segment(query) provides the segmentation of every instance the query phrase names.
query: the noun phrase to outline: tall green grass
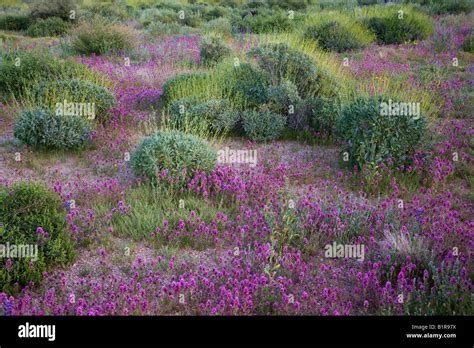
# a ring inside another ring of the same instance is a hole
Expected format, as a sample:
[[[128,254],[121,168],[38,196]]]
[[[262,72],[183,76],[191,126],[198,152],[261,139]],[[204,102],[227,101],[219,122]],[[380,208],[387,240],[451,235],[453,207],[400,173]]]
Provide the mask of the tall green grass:
[[[421,109],[428,117],[431,120],[439,115],[439,104],[430,90],[413,84],[407,74],[403,73],[393,74],[389,72],[378,72],[365,79],[356,79],[352,73],[349,67],[344,66],[343,61],[344,56],[330,52],[326,52],[320,49],[317,44],[309,40],[304,39],[297,33],[290,33],[282,35],[262,35],[260,43],[268,43],[285,42],[291,47],[305,53],[313,59],[315,65],[323,80],[321,94],[330,95],[334,93],[342,105],[352,102],[359,96],[368,96],[376,93],[386,95],[398,100],[409,102],[419,102]]]
[[[182,194],[170,188],[151,184],[141,184],[126,191],[125,198],[125,205],[131,205],[131,210],[124,214],[119,213],[115,213],[112,217],[110,224],[113,228],[114,233],[122,237],[129,237],[135,240],[151,240],[150,234],[158,227],[162,228],[166,219],[171,229],[175,227],[179,224],[180,219],[186,220],[191,211],[195,211],[197,216],[207,223],[214,219],[217,213],[222,207],[214,205],[212,201],[207,201],[197,196],[190,194]],[[105,217],[114,206],[110,203],[104,203],[93,207],[98,217]],[[183,206],[180,207],[180,200],[182,200]]]

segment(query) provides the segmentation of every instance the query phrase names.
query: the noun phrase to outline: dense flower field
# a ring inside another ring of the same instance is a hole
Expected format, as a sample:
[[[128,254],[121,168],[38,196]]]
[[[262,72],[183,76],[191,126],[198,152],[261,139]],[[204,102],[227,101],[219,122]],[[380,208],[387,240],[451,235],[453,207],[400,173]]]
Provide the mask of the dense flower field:
[[[467,2],[442,2],[362,6],[372,2],[266,1],[250,4],[223,1],[204,3],[132,1],[118,3],[56,0],[31,7],[14,1],[0,9],[0,311],[2,315],[473,315],[473,258],[474,253],[472,107],[474,63],[472,48],[472,13]],[[10,250],[12,246],[35,245],[36,255],[21,255]],[[382,105],[392,105],[389,116],[378,111]]]

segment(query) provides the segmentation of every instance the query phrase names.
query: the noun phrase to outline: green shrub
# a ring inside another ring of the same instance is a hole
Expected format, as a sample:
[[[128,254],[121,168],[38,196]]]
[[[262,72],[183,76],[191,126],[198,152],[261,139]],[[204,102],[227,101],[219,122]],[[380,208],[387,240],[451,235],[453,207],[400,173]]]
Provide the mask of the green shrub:
[[[165,82],[163,86],[163,91],[161,99],[164,105],[167,106],[171,104],[176,99],[176,95],[183,94],[182,91],[187,89],[187,84],[197,83],[195,84],[203,83],[205,84],[209,78],[208,74],[200,72],[194,72],[190,73],[184,73],[178,74],[172,77]]]
[[[463,51],[471,53],[474,53],[474,34],[470,33],[465,39],[461,47]]]
[[[180,122],[178,121],[184,114],[189,113],[189,112],[193,106],[199,104],[199,100],[194,96],[190,96],[192,97],[188,97],[176,100],[172,102],[169,108],[169,114],[173,122]]]
[[[224,95],[229,96],[235,96],[244,100],[248,108],[256,107],[265,103],[268,101],[267,91],[270,83],[268,74],[265,73],[257,69],[250,64],[246,63],[242,63],[224,73],[223,79],[226,83],[224,90]]]
[[[278,113],[284,115],[288,115],[294,113],[296,106],[301,100],[297,88],[291,81],[285,80],[279,85],[270,87],[268,91],[268,101],[267,105],[268,109],[275,113]]]
[[[319,78],[315,67],[311,58],[307,55],[291,48],[286,43],[273,43],[263,45],[250,51],[248,55],[258,58],[257,62],[260,68],[272,75],[270,76],[274,85],[278,85],[285,79],[292,81],[297,86],[299,95],[305,97],[316,93],[319,87]]]
[[[134,29],[118,24],[109,24],[99,20],[97,20],[90,22],[82,22],[74,31],[72,37],[72,47],[78,54],[85,55],[90,55],[94,54],[99,55],[104,55],[109,53],[130,52],[134,49],[138,40],[138,35]]]
[[[200,57],[203,64],[208,66],[216,64],[220,61],[225,57],[231,54],[232,51],[230,47],[222,42],[220,38],[216,36],[211,36],[203,39],[200,44]]]
[[[219,100],[211,100],[201,103],[194,106],[190,109],[189,113],[193,118],[201,120],[206,120],[209,122],[211,130],[214,131],[219,132],[232,129],[238,121],[239,117],[239,113],[234,111],[230,103],[226,100],[221,99]]]
[[[77,7],[74,0],[44,0],[39,2],[38,2],[32,6],[30,14],[32,18],[38,19],[39,18],[43,19],[51,17],[58,17],[64,20],[69,20],[71,15],[71,11],[77,11]],[[77,13],[76,16],[77,19]]]
[[[318,26],[310,26],[305,30],[304,37],[307,39],[315,40],[321,48],[328,51],[343,52],[349,50],[359,49],[364,46],[364,42],[359,41],[354,32],[335,21],[330,21]]]
[[[232,11],[228,8],[223,6],[205,6],[202,12],[203,21],[204,20],[207,22],[212,21],[217,19],[221,19],[224,17],[228,17]]]
[[[207,34],[212,34],[210,33],[218,34],[224,37],[230,37],[232,34],[232,26],[230,22],[227,18],[217,18],[207,22],[203,25],[203,32]]]
[[[9,244],[18,246],[25,245],[36,245],[38,249],[37,260],[33,261],[27,258],[13,258],[11,268],[4,267],[7,260],[1,258],[2,267],[0,267],[0,291],[12,293],[17,291],[16,282],[21,287],[27,285],[31,281],[38,285],[43,277],[43,272],[48,271],[55,265],[65,265],[73,260],[74,254],[73,243],[70,237],[65,233],[66,221],[66,213],[58,194],[49,190],[38,184],[26,183],[18,183],[10,187],[0,188],[0,222],[4,224],[4,229],[0,236],[0,244],[5,245]],[[38,232],[38,227],[41,227],[43,231],[48,233],[48,237]]]
[[[69,103],[90,103],[94,108],[94,114],[83,115],[90,119],[97,119],[102,122],[107,119],[109,110],[116,105],[116,101],[115,97],[110,91],[103,87],[99,86],[87,81],[73,79],[69,80],[62,80],[45,82],[41,83],[35,88],[34,93],[35,103],[55,111],[58,103],[62,105],[65,100]]]
[[[426,126],[426,119],[421,114],[418,118],[406,112],[402,115],[385,115],[382,111],[382,103],[395,105],[396,103],[383,96],[378,96],[367,98],[360,98],[342,109],[340,118],[337,123],[337,131],[339,139],[346,143],[345,150],[349,155],[350,164],[361,167],[366,163],[373,163],[378,164],[389,160],[397,166],[411,161],[413,154],[423,142]]]
[[[242,112],[242,123],[245,134],[252,140],[259,142],[270,141],[279,138],[286,123],[286,117],[282,115],[266,111],[264,112],[250,111]]]
[[[64,21],[58,17],[50,17],[46,19],[39,19],[30,26],[29,26],[27,31],[27,35],[34,37],[59,36],[66,34],[70,30],[70,26]]]
[[[377,41],[381,44],[399,44],[407,42],[426,39],[430,36],[434,29],[432,21],[428,16],[409,7],[403,6],[388,6],[384,7],[374,6],[368,10],[361,20],[364,25],[376,35]]]
[[[240,118],[239,112],[235,111],[229,101],[222,99],[215,99],[202,102],[198,102],[195,98],[191,97],[189,98],[183,98],[172,103],[170,109],[170,118],[172,125],[179,129],[184,129],[186,124],[197,122],[204,124],[209,131],[218,133],[227,130],[232,130],[236,125]]]
[[[1,16],[0,17],[0,30],[5,30],[20,31],[27,30],[30,25],[31,21],[29,17],[30,16],[22,15],[3,15]]]
[[[89,139],[90,130],[90,126],[86,119],[82,117],[71,115],[58,115],[49,109],[35,108],[37,109],[26,110],[22,111],[16,121],[14,129],[14,136],[27,145],[37,149],[61,149],[65,150],[74,149],[82,149],[86,144]]]
[[[234,31],[239,33],[248,32],[255,34],[292,31],[294,27],[295,21],[294,19],[290,19],[287,12],[281,11],[261,10],[254,14],[249,14],[248,11],[243,13],[241,16],[234,16],[232,19],[232,24]]]
[[[18,99],[25,99],[32,96],[34,88],[42,81],[52,81],[71,78],[74,76],[82,76],[95,77],[94,73],[90,72],[87,66],[73,61],[66,61],[62,62],[55,58],[48,50],[37,50],[21,51],[3,56],[3,62],[0,66],[0,91],[5,97],[12,96]]]
[[[156,180],[161,173],[166,170],[168,177],[178,181],[178,183],[183,184],[194,175],[194,171],[204,171],[208,173],[215,167],[217,159],[217,154],[209,145],[206,141],[193,135],[183,133],[179,131],[159,131],[153,135],[142,140],[132,155],[130,161],[130,165],[134,173],[138,176],[144,176],[153,181]],[[187,171],[183,174],[184,169]]]
[[[329,51],[343,52],[349,50],[359,49],[366,46],[375,41],[374,35],[356,21],[354,17],[338,11],[327,11],[309,16],[306,20],[306,28],[303,34],[304,38],[310,40],[314,41],[323,49]]]
[[[337,120],[339,119],[340,111],[335,100],[320,96],[306,98],[299,103],[298,103],[295,109],[295,114],[289,115],[288,124],[289,127],[296,130],[304,130],[309,129],[330,137],[333,135]]]
[[[334,129],[339,118],[340,114],[339,108],[334,100],[328,98],[322,97],[313,97],[306,101],[311,109],[310,126],[311,128],[316,131],[330,136],[334,133]]]
[[[417,0],[413,2],[415,2],[418,4],[428,6],[430,13],[435,15],[449,13],[454,14],[465,13],[469,13],[473,8],[474,3],[470,0]]]

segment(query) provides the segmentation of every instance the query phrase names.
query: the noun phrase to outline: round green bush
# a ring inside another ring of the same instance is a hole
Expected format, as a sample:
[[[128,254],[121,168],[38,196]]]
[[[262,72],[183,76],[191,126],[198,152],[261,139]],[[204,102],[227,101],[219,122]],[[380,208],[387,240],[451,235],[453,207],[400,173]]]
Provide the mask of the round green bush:
[[[216,64],[220,61],[225,57],[231,54],[232,51],[230,47],[222,42],[220,38],[216,36],[211,36],[203,39],[200,44],[200,55],[202,63],[209,66]]]
[[[329,21],[319,26],[311,26],[307,27],[304,33],[304,37],[307,39],[313,40],[317,42],[318,46],[327,51],[343,52],[349,50],[359,49],[365,45],[365,43],[360,41],[356,35],[350,29],[345,27],[336,21]]]
[[[291,81],[285,80],[279,85],[270,87],[268,91],[268,101],[267,106],[270,111],[284,115],[289,115],[293,114],[297,104],[301,101],[297,88]]]
[[[247,63],[242,63],[237,66],[229,70],[223,75],[223,79],[226,83],[223,95],[229,96],[237,99],[241,98],[246,104],[247,108],[254,108],[266,103],[268,100],[268,88],[270,84],[269,75]]]
[[[69,32],[70,28],[69,24],[64,21],[58,17],[49,17],[45,19],[39,19],[30,26],[29,26],[27,31],[27,35],[34,37],[61,36]]]
[[[138,40],[138,35],[136,31],[129,27],[118,24],[113,24],[98,20],[94,20],[90,22],[83,22],[78,26],[75,29],[72,36],[72,48],[79,54],[88,56],[93,54],[98,55],[105,55],[110,53],[115,54],[121,52],[132,52],[135,47]]]
[[[67,79],[74,77],[72,76],[90,75],[87,66],[73,61],[66,61],[62,62],[55,58],[49,51],[43,50],[31,50],[27,51],[20,51],[15,54],[9,54],[4,56],[3,62],[0,66],[0,92],[6,97],[12,96],[19,100],[28,98],[32,95],[33,90],[40,82]]]
[[[56,111],[58,107],[63,107],[65,101],[68,103],[83,103],[88,104],[89,108],[83,108],[82,115],[75,116],[82,116],[89,119],[96,119],[100,121],[106,120],[108,116],[108,111],[116,105],[116,98],[108,89],[83,80],[72,79],[70,80],[64,80],[44,82],[39,84],[34,91],[34,96],[36,104],[50,109]],[[94,111],[92,116],[92,112],[87,115],[87,111]]]
[[[257,63],[261,69],[269,73],[274,84],[279,84],[284,80],[290,80],[297,86],[299,95],[303,98],[318,92],[320,79],[311,58],[307,55],[291,48],[285,43],[274,43],[263,45],[253,49],[249,52],[249,56],[258,58]]]
[[[5,257],[0,259],[0,290],[9,293],[19,290],[14,283],[18,283],[20,287],[27,285],[31,281],[38,285],[43,277],[43,273],[50,270],[53,265],[66,265],[74,258],[73,240],[65,233],[66,223],[66,212],[58,194],[38,184],[24,182],[0,189],[0,222],[5,226],[0,234],[0,245],[15,245],[19,249],[23,246],[37,246],[37,259],[33,261],[28,258],[11,258],[11,268],[4,267],[8,261]],[[42,234],[41,230],[47,235]]]
[[[27,145],[37,149],[62,149],[66,150],[73,149],[80,149],[84,148],[88,141],[91,128],[87,120],[79,116],[59,115],[47,109],[37,108],[22,111],[16,121],[14,128],[14,136]]]
[[[341,116],[337,123],[337,137],[346,144],[344,149],[349,155],[350,164],[360,167],[367,163],[380,163],[390,161],[395,165],[405,164],[411,160],[414,153],[423,142],[426,129],[426,120],[424,116],[404,115],[385,115],[382,111],[382,103],[389,103],[390,99],[383,96],[376,96],[367,98],[359,98],[354,102],[344,107],[341,112]]]
[[[361,19],[362,23],[371,31],[375,34],[379,44],[400,44],[407,42],[427,39],[433,31],[433,24],[431,19],[426,15],[410,8],[400,8],[392,6],[381,9],[378,13],[375,6],[374,10],[375,12],[371,15],[366,16]]]
[[[71,11],[77,11],[76,1],[72,0],[41,0],[43,1],[38,1],[32,6],[30,16],[36,19],[40,18],[43,19],[51,17],[58,17],[64,20],[71,20]],[[77,13],[75,13],[76,17],[77,19]]]
[[[30,25],[31,21],[29,16],[23,15],[4,15],[0,16],[0,30],[7,30],[18,31],[27,30]]]
[[[167,171],[167,177],[177,181],[180,184],[185,184],[189,178],[193,176],[195,171],[204,172],[208,173],[215,167],[217,159],[217,154],[209,145],[205,140],[193,135],[184,133],[179,131],[159,131],[153,135],[142,140],[132,155],[129,163],[131,168],[135,175],[140,176],[144,176],[152,181],[156,181],[159,176],[163,171]]]
[[[280,135],[286,124],[286,118],[285,116],[267,111],[263,112],[251,111],[246,111],[242,113],[242,123],[245,134],[253,141],[261,142],[270,141],[279,138]]]

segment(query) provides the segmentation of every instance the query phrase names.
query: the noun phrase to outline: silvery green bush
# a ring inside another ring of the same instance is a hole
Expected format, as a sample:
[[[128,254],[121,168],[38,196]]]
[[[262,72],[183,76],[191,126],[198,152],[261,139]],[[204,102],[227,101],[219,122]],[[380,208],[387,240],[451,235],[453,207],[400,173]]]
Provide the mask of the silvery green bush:
[[[210,36],[203,39],[200,44],[200,55],[202,63],[209,66],[216,64],[227,56],[229,56],[232,51],[230,47],[223,42],[219,37],[215,36]]]
[[[160,131],[150,136],[145,138],[140,142],[130,158],[130,166],[135,175],[146,177],[152,181],[156,181],[159,175],[166,172],[166,177],[183,184],[194,174],[194,171],[205,172],[209,173],[216,165],[217,157],[216,153],[205,140],[193,135],[184,133],[180,131]]]
[[[287,118],[285,116],[268,111],[261,112],[255,111],[247,111],[242,113],[242,123],[245,134],[253,141],[261,142],[270,141],[279,138],[280,135],[285,126]]]
[[[25,144],[36,149],[62,149],[66,150],[73,149],[81,149],[85,147],[89,139],[91,129],[87,120],[81,117],[64,115],[56,115],[52,110],[41,108],[22,110],[16,122],[14,128],[14,136]]]
[[[414,153],[423,142],[426,129],[426,120],[424,116],[416,117],[409,115],[386,115],[382,114],[380,106],[382,102],[387,103],[390,98],[383,96],[375,96],[366,98],[361,97],[352,103],[344,107],[341,112],[341,117],[337,124],[337,137],[345,143],[345,150],[349,156],[349,162],[360,167],[367,163],[378,164],[389,160],[395,165],[405,164],[411,160]]]
[[[47,81],[39,84],[34,91],[34,95],[36,104],[55,110],[56,104],[61,103],[65,100],[69,102],[82,103],[94,103],[95,117],[100,121],[106,120],[110,109],[116,105],[116,98],[108,89],[87,81],[75,79],[69,80]]]

